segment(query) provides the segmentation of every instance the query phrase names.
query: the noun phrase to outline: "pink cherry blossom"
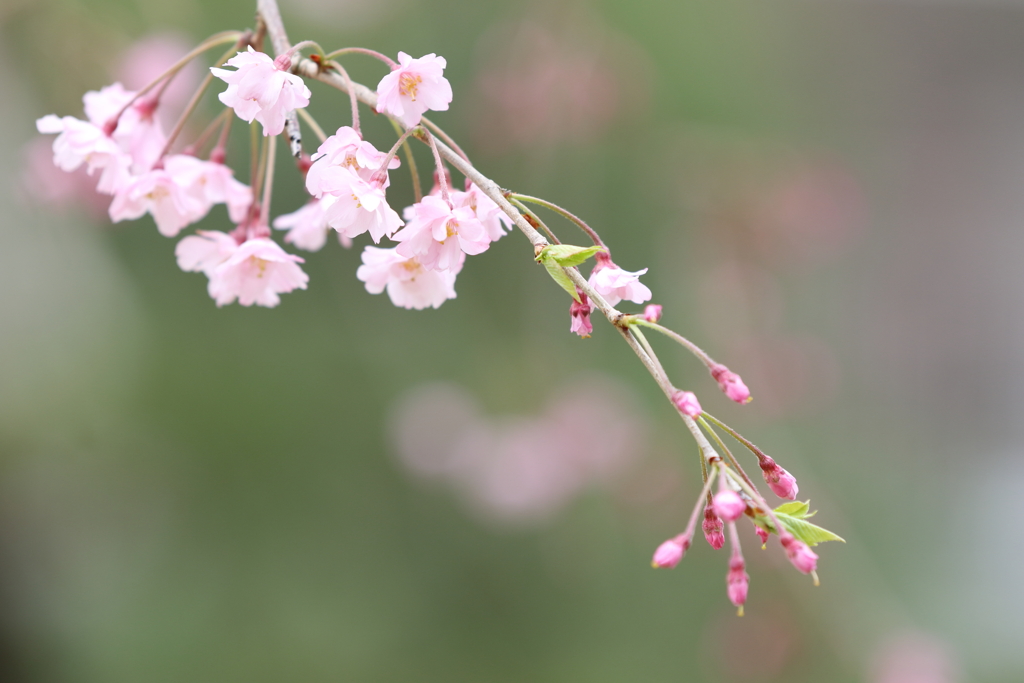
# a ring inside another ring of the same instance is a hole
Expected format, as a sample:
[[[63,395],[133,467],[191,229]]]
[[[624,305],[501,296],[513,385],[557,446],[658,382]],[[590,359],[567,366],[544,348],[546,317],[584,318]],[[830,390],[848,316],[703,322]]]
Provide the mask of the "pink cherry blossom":
[[[178,265],[184,272],[202,272],[209,277],[219,265],[223,263],[237,251],[239,245],[235,237],[220,231],[197,231],[196,235],[191,235],[184,238],[176,245],[175,254]]]
[[[365,181],[370,181],[388,154],[378,150],[370,143],[362,139],[356,131],[348,126],[343,126],[321,144],[317,151],[314,162],[307,172],[306,183],[307,190],[316,198],[328,193],[342,192],[347,182],[345,170],[355,173]],[[391,157],[387,169],[399,168],[400,160],[396,157]],[[385,189],[390,182],[385,168],[380,186]]]
[[[727,576],[727,593],[730,600],[733,604],[741,609],[747,598],[749,583],[749,576],[745,571],[745,563],[742,557],[737,554],[731,558],[729,565],[729,570]]]
[[[285,242],[308,251],[319,251],[326,243],[328,233],[330,229],[327,223],[326,212],[322,200],[313,199],[301,208],[290,214],[280,216],[272,223],[275,228],[288,231],[284,238]],[[343,247],[347,249],[352,246],[352,239],[339,233],[338,238]]]
[[[505,212],[489,197],[485,194],[474,184],[467,180],[467,188],[465,192],[453,192],[451,197],[455,207],[467,207],[473,210],[477,218],[483,225],[491,242],[496,241],[506,234],[511,228],[512,224],[511,220]]]
[[[212,74],[227,83],[228,87],[218,98],[227,106],[232,107],[240,118],[248,122],[256,120],[262,124],[264,135],[278,135],[283,131],[287,114],[296,109],[308,106],[311,93],[299,76],[289,73],[285,64],[277,62],[264,53],[255,51],[250,45],[247,52],[240,52],[225,64],[236,67],[235,71],[211,67]]]
[[[690,546],[691,542],[690,538],[684,534],[663,542],[656,550],[652,559],[652,567],[657,568],[674,568],[681,560]]]
[[[136,93],[126,89],[118,82],[96,91],[88,91],[83,97],[84,109],[89,122],[106,132],[132,160],[131,170],[134,175],[150,170],[157,162],[166,144],[166,138],[158,121],[155,117],[156,101],[148,97],[140,99],[126,109],[123,108],[135,97]],[[119,119],[113,118],[124,109]]]
[[[645,307],[643,316],[645,321],[652,323],[656,323],[660,320],[662,313],[662,305],[650,304]]]
[[[237,301],[244,306],[257,305],[274,308],[280,301],[278,294],[306,288],[308,277],[299,266],[303,259],[284,251],[278,244],[267,238],[258,238],[245,241],[223,262],[208,272],[209,282],[208,291],[219,307]]]
[[[222,203],[226,204],[231,221],[238,224],[243,222],[251,206],[253,199],[251,188],[235,179],[231,168],[221,163],[205,161],[189,155],[171,155],[164,159],[164,169],[174,178],[175,182],[185,189],[199,204],[205,207],[201,214],[193,218],[194,221],[203,217],[213,205]]]
[[[728,488],[723,487],[713,498],[713,505],[714,511],[724,522],[732,522],[739,518],[743,515],[746,508],[746,504],[736,492]]]
[[[592,334],[593,330],[592,324],[590,318],[591,308],[586,295],[582,293],[578,293],[581,300],[580,302],[573,301],[570,307],[571,321],[571,326],[570,331],[584,338],[588,337]]]
[[[795,477],[779,465],[770,457],[766,455],[761,458],[760,464],[765,481],[775,494],[784,499],[795,500],[799,490]]]
[[[343,183],[339,182],[332,193],[323,195],[321,201],[328,225],[336,230],[343,236],[353,238],[367,231],[376,244],[385,236],[391,237],[404,223],[386,201],[384,191],[379,184],[368,182],[346,168],[336,166],[331,168],[337,170]]]
[[[698,400],[694,393],[686,391],[677,391],[672,395],[672,400],[674,404],[681,413],[690,417],[695,418],[703,413],[702,409]]]
[[[462,262],[463,254],[475,255],[487,250],[490,242],[485,228],[470,208],[451,208],[441,197],[427,196],[417,204],[413,205],[411,214],[413,218],[404,229],[395,234],[393,239],[402,243],[397,247],[398,253],[408,258],[416,257],[424,267],[430,269],[447,270]]]
[[[590,275],[589,284],[605,298],[609,305],[615,306],[624,299],[639,304],[649,300],[652,296],[651,290],[639,281],[639,277],[647,272],[646,268],[636,272],[625,271],[613,265],[603,265],[600,260]]]
[[[397,118],[408,128],[419,124],[423,113],[428,110],[446,111],[453,97],[451,85],[443,75],[447,60],[432,53],[420,58],[415,59],[403,52],[399,52],[399,65],[381,80],[377,88],[378,101],[376,110]]]
[[[378,294],[386,289],[393,304],[403,308],[420,310],[429,307],[437,308],[447,300],[455,298],[454,281],[461,264],[454,270],[439,271],[426,269],[414,258],[406,258],[397,253],[396,249],[386,249],[367,246],[362,255],[363,264],[357,269],[356,276],[363,283],[370,294]]]
[[[74,171],[84,164],[90,176],[97,170],[102,171],[97,189],[103,194],[111,194],[130,178],[131,157],[121,150],[120,146],[99,128],[87,122],[68,116],[60,118],[52,114],[41,118],[36,122],[38,131],[45,134],[58,134],[53,144],[53,163],[66,172]]]
[[[163,169],[156,169],[143,174],[127,182],[115,195],[109,209],[110,218],[114,222],[136,219],[149,212],[153,217],[159,232],[166,237],[174,237],[185,227],[207,213],[209,206],[189,193],[188,189],[177,182],[172,174]]]
[[[787,557],[796,569],[805,574],[809,574],[815,571],[818,557],[805,543],[797,539],[788,532],[783,531],[780,535],[780,540],[787,554]]]
[[[702,525],[702,529],[706,539],[711,546],[718,551],[724,544],[725,540],[723,529],[723,521],[716,515],[712,504],[707,504],[704,510],[704,519]]]
[[[731,371],[724,365],[715,363],[711,366],[710,371],[712,376],[718,383],[722,391],[732,400],[738,403],[746,403],[752,400],[749,390],[739,375]]]

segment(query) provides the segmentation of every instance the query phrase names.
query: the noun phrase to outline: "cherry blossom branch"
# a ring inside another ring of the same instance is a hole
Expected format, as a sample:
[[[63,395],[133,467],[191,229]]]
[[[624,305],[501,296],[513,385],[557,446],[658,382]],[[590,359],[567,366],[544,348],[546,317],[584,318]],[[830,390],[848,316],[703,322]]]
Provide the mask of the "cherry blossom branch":
[[[735,468],[749,485],[756,488],[754,484],[737,460],[716,432],[707,424],[702,415],[697,418],[697,421],[714,440],[721,450],[725,453],[733,468]]]
[[[561,242],[550,228],[531,210],[524,204],[514,197],[516,195],[511,195],[508,200],[519,210],[520,210],[531,224],[544,230],[544,231],[554,244],[561,244]]]
[[[471,163],[468,156],[443,129],[425,117],[422,117],[420,122],[444,140],[446,144],[468,163]]]

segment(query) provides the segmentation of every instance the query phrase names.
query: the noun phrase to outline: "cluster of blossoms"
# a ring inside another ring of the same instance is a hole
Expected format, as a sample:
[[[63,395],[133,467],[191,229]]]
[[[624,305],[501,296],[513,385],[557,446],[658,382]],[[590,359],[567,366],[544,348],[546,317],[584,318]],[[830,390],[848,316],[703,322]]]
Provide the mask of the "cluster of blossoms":
[[[659,324],[663,307],[649,303],[641,314],[623,314],[613,308],[624,300],[639,305],[651,301],[652,291],[639,280],[648,270],[626,271],[613,263],[609,249],[591,227],[561,207],[535,197],[503,191],[476,171],[450,138],[422,116],[427,110],[445,111],[452,100],[452,88],[444,77],[445,59],[432,54],[416,59],[399,52],[399,62],[369,50],[349,47],[326,55],[314,42],[288,46],[272,0],[260,0],[261,25],[279,49],[276,59],[261,51],[264,33],[224,33],[210,39],[145,88],[133,93],[117,83],[84,96],[86,120],[48,115],[36,122],[40,132],[58,134],[53,144],[54,164],[68,172],[84,165],[91,176],[99,172],[97,192],[113,196],[108,212],[114,222],[151,214],[161,235],[173,238],[223,203],[235,228],[228,232],[200,230],[179,240],[175,252],[180,269],[207,275],[208,291],[219,307],[231,303],[276,307],[282,294],[308,286],[301,259],[273,240],[270,225],[285,232],[283,242],[311,252],[323,248],[332,229],[346,248],[366,232],[375,245],[388,238],[393,246],[366,246],[356,276],[371,294],[387,292],[394,305],[410,309],[436,308],[455,295],[455,280],[469,255],[481,254],[516,225],[533,241],[535,258],[570,296],[570,331],[584,338],[593,334],[591,314],[596,307],[621,332],[655,378],[700,446],[704,488],[684,532],[662,544],[654,554],[655,567],[674,567],[688,548],[702,510],[704,534],[713,548],[723,547],[727,525],[732,549],[727,577],[728,597],[742,610],[749,582],[735,524],[742,516],[750,518],[763,542],[776,533],[789,558],[801,572],[814,574],[817,557],[809,546],[838,537],[806,521],[809,504],[790,502],[772,510],[709,423],[727,431],[756,455],[766,483],[780,497],[793,500],[798,492],[795,479],[749,441],[703,411],[695,393],[674,388],[641,329],[652,329],[677,341],[700,359],[728,398],[743,405],[751,396],[742,379],[685,338]],[[164,90],[184,64],[208,48],[233,43],[184,110],[169,135],[164,132],[156,116]],[[416,200],[399,215],[388,203],[389,172],[401,166],[397,154],[402,147],[411,161],[407,138],[412,136],[430,145],[435,164],[433,188],[423,197],[411,163]],[[287,134],[310,199],[300,210],[270,220],[277,137]],[[327,82],[350,94],[353,121],[328,137],[306,111],[311,95],[302,75]],[[224,161],[233,115],[263,130],[262,148],[251,155],[250,186],[239,182]],[[194,141],[175,154],[169,152],[213,76],[228,85],[218,98],[226,108]],[[373,92],[353,83],[332,56],[358,52],[376,57],[391,67]],[[379,150],[360,133],[358,98],[394,121],[401,136],[387,153]],[[526,204],[542,205],[576,224],[595,244],[585,248],[560,243],[552,230]],[[313,158],[302,154],[299,114],[322,140]],[[462,191],[454,189],[441,151],[466,177]],[[576,269],[592,256],[596,262],[587,280]],[[300,49],[313,44],[317,51],[307,59],[297,59]],[[722,454],[712,447],[702,429],[714,439]],[[716,478],[720,487],[713,497],[710,490]]]

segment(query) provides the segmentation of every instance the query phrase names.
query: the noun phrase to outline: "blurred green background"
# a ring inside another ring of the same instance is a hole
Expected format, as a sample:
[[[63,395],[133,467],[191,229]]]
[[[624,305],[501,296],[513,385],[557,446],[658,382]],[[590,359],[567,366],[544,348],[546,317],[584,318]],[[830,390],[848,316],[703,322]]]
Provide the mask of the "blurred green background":
[[[876,683],[1010,682],[1024,680],[1021,421],[1024,160],[1024,3],[716,0],[469,3],[441,0],[284,0],[282,10],[292,40],[446,56],[455,98],[450,111],[433,116],[500,185],[561,203],[595,225],[624,269],[643,269],[669,324],[745,376],[756,400],[746,407],[729,406],[699,364],[669,344],[657,344],[674,379],[792,470],[823,524],[849,541],[820,547],[819,588],[744,533],[752,583],[746,616],[738,620],[724,594],[725,557],[699,542],[675,571],[652,571],[648,560],[657,543],[680,531],[700,481],[691,441],[635,358],[605,323],[586,341],[569,334],[568,300],[532,262],[528,242],[513,234],[466,264],[453,299],[436,311],[401,311],[354,279],[360,247],[346,252],[334,241],[307,259],[310,289],[285,295],[277,309],[215,307],[199,274],[181,272],[150,218],[111,226],[93,200],[47,194],[32,155],[35,119],[47,113],[81,116],[81,94],[119,78],[132,44],[156,33],[193,44],[215,31],[252,25],[253,3],[241,1],[3,0],[0,6],[0,631],[0,681],[175,681],[868,681]],[[597,377],[629,406],[628,463],[532,517],[489,515],[457,486],[421,477],[401,459],[402,402],[426,382],[454,383],[490,420],[535,419],[580,378]],[[350,122],[345,98],[314,83],[311,111],[329,130]],[[304,202],[299,176],[281,158],[273,212],[293,211]],[[371,59],[350,58],[352,77],[373,86],[383,73]],[[395,138],[384,121],[367,116],[366,135],[385,150]],[[408,176],[398,171],[388,195],[396,209],[411,201]],[[238,125],[229,162],[246,178],[245,136]],[[228,228],[222,208],[198,227]]]

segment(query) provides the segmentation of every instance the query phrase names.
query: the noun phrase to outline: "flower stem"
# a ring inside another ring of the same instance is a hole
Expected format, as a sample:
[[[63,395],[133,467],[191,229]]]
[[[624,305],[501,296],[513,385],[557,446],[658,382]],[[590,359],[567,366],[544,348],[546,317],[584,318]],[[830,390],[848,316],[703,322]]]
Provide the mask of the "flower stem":
[[[372,174],[371,178],[378,177],[382,178],[386,176],[388,167],[391,161],[397,153],[400,147],[406,142],[408,137],[418,130],[414,127],[406,130],[401,134],[396,142],[389,151],[376,171]]]
[[[332,51],[324,56],[325,61],[334,59],[336,57],[347,54],[364,54],[375,58],[387,64],[392,70],[398,67],[397,63],[389,57],[379,52],[370,49],[355,47],[350,47]]]
[[[655,330],[672,339],[687,349],[709,368],[716,364],[708,354],[695,344],[681,335],[657,323],[650,322],[639,316],[630,321],[637,325],[642,325]]]
[[[554,244],[561,244],[561,242],[549,227],[533,212],[526,206],[512,195],[508,200],[527,216],[529,220],[536,223],[536,227],[538,226],[543,229]]]
[[[347,71],[341,65],[334,61],[328,62],[332,68],[336,69],[343,78],[346,84],[346,89],[349,95],[350,101],[352,120],[352,128],[361,138],[360,120],[359,116],[358,101],[356,94],[352,86],[352,81]]]
[[[721,450],[725,453],[731,464],[742,476],[750,486],[756,489],[756,487],[737,460],[718,435],[703,418],[703,416],[698,416],[697,421],[713,438]]]
[[[740,434],[735,430],[719,420],[710,414],[705,412],[703,416],[710,420],[728,433],[734,438],[741,443],[757,457],[760,463],[767,455],[754,444]]]
[[[443,198],[450,208],[454,208],[450,195],[445,167],[441,158],[437,143],[434,137],[430,132],[423,128],[419,128],[423,137],[426,137],[434,156],[438,177],[438,181]],[[420,134],[415,137],[419,138]]]
[[[443,140],[463,159],[468,163],[470,163],[469,157],[455,142],[451,137],[438,126],[428,119],[424,117],[421,117],[421,123],[431,130]]]
[[[607,248],[595,230],[594,230],[582,220],[567,210],[553,203],[543,199],[527,195],[517,193],[512,196],[522,201],[543,206],[555,212],[574,223],[579,227],[591,238],[595,245]]]
[[[296,109],[299,115],[320,141],[322,144],[326,139],[327,137],[324,131],[311,115],[307,112],[305,108]]]
[[[260,220],[258,227],[269,226],[269,218],[274,176],[277,136],[269,136],[266,140],[266,161],[265,176],[261,204]]]
[[[422,189],[417,166],[410,146],[406,138],[402,144],[403,151],[410,174],[413,188],[414,198],[414,203],[419,203],[422,199]],[[403,131],[399,123],[393,119],[389,118],[389,120],[398,135],[402,135]]]

